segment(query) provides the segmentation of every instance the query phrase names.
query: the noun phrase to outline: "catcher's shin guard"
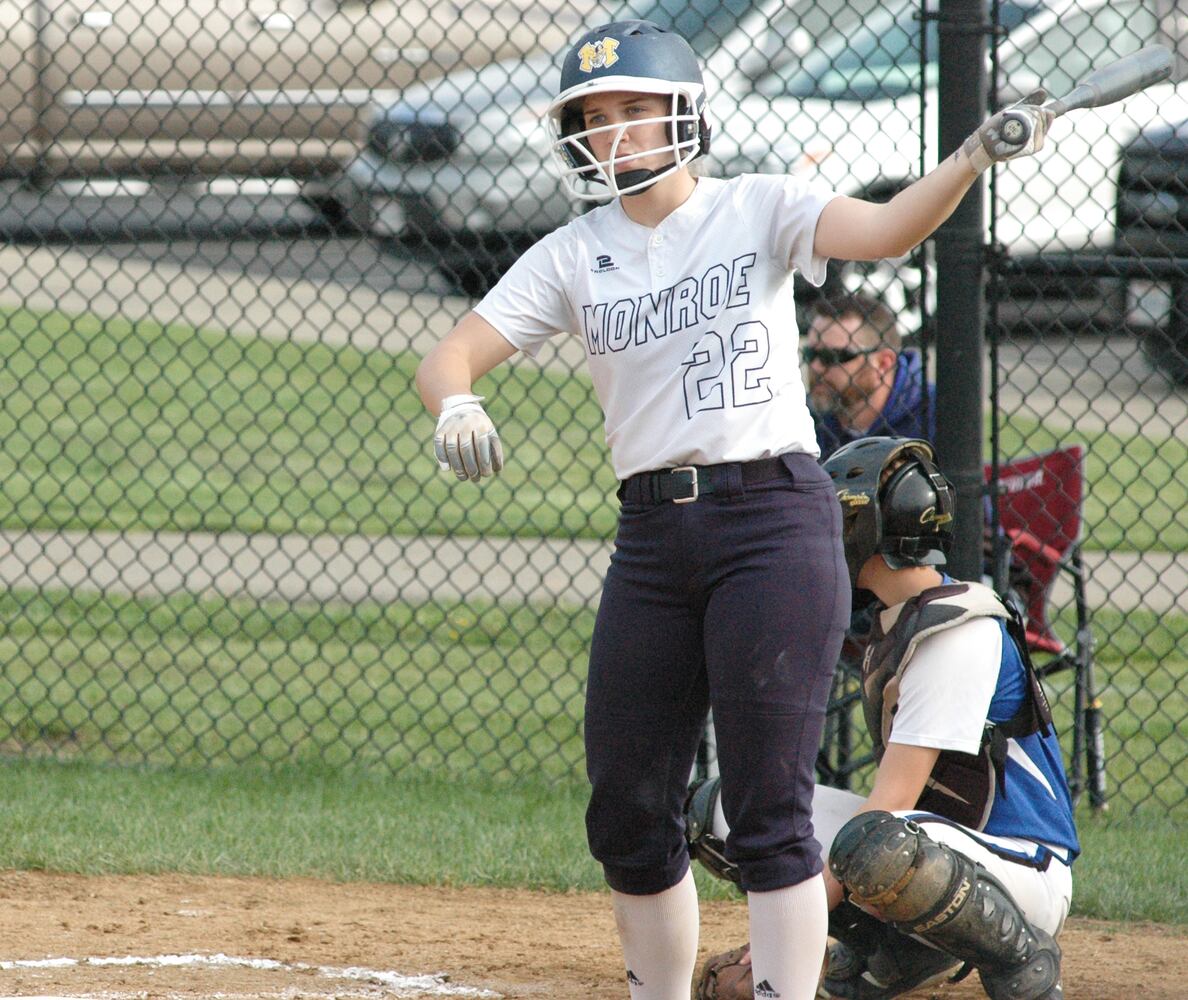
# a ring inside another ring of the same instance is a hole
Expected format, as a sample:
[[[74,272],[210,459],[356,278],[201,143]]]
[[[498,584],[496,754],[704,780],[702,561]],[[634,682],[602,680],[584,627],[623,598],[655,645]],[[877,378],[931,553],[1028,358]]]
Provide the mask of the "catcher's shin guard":
[[[913,934],[977,968],[985,990],[992,1000],[1064,1000],[1060,980],[1060,950],[1052,936],[1031,926],[1007,890],[982,867],[948,846],[934,842],[914,823],[885,812],[867,812],[854,817],[839,832],[830,851],[829,868],[857,902],[873,908],[900,931]]]
[[[684,808],[685,834],[690,856],[701,863],[709,872],[719,878],[740,885],[740,876],[738,869],[725,858],[725,842],[712,833],[713,816],[720,792],[720,777],[715,777],[698,782],[691,786]]]
[[[891,1000],[922,986],[933,984],[952,975],[962,964],[961,960],[906,935],[846,901],[829,913],[829,935],[836,940],[829,948],[826,969],[821,986],[821,995],[839,1000]]]

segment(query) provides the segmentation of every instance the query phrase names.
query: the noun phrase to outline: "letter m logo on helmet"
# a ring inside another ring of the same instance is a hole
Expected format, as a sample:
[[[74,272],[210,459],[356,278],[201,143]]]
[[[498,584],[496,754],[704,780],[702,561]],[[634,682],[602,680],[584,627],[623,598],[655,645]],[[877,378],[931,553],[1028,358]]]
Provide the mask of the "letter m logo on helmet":
[[[588,42],[578,50],[580,72],[589,73],[596,69],[607,68],[615,64],[619,60],[616,51],[620,43],[614,37],[605,37],[596,41]]]

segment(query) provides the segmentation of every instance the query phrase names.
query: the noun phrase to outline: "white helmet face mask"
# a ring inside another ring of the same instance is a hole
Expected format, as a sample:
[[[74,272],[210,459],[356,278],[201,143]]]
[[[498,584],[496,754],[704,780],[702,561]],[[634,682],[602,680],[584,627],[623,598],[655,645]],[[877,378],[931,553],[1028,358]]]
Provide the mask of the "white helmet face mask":
[[[698,125],[702,114],[696,109],[703,103],[703,89],[696,84],[644,80],[636,77],[602,78],[561,95],[549,106],[547,118],[552,136],[552,150],[566,188],[576,198],[583,201],[605,201],[611,198],[642,192],[658,181],[689,164],[700,152]],[[562,133],[568,106],[577,105],[567,113],[580,115],[581,101],[588,95],[613,92],[656,94],[667,97],[670,103],[667,114]],[[620,156],[619,148],[628,129],[658,124],[664,124],[667,141],[658,146]],[[591,136],[607,134],[611,137],[607,160],[597,160],[589,142]],[[646,166],[642,161],[660,156],[668,158],[663,166]]]

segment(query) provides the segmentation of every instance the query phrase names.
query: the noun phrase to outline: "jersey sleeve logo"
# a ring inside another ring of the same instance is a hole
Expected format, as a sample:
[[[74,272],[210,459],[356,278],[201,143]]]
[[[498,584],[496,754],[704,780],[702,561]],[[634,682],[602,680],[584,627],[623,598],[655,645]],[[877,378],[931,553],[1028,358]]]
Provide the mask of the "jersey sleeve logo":
[[[578,53],[580,60],[579,68],[581,72],[589,73],[596,69],[607,68],[617,62],[619,58],[616,51],[620,41],[612,37],[606,37],[593,42],[589,42],[582,46]]]

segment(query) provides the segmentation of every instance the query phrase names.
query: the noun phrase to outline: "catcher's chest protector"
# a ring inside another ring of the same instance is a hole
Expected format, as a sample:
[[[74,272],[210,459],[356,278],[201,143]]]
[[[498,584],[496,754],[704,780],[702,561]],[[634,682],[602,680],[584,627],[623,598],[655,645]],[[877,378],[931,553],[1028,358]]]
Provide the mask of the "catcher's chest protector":
[[[1020,708],[1007,723],[986,723],[979,752],[975,755],[946,750],[941,753],[915,808],[941,815],[971,829],[982,830],[989,818],[998,787],[1003,783],[1008,738],[1025,736],[1047,728],[1052,721],[1046,698],[1027,653],[1022,626],[992,590],[983,584],[963,582],[932,588],[907,601],[876,615],[862,667],[862,702],[876,760],[881,760],[891,733],[901,679],[922,639],[980,617],[1003,619],[1020,655],[1028,677],[1027,694]]]

